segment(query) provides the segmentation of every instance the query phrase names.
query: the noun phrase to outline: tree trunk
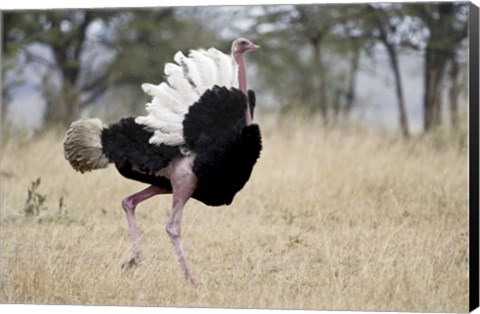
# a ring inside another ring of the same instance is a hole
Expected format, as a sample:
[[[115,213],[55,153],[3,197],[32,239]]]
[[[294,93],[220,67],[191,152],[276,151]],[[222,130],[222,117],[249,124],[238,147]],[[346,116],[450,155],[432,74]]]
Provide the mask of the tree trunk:
[[[47,126],[62,125],[66,126],[79,117],[81,109],[80,93],[79,92],[72,83],[67,80],[63,80],[62,85],[59,90],[53,85],[46,82],[42,85],[42,90],[43,96],[46,101],[45,124]],[[49,79],[46,77],[45,81]]]
[[[68,81],[65,81],[62,90],[62,96],[63,106],[67,109],[65,115],[65,123],[69,124],[80,116],[81,106],[79,91]]]
[[[402,133],[405,138],[408,138],[410,135],[406,110],[403,94],[403,89],[401,80],[401,76],[399,66],[398,57],[395,49],[391,45],[387,44],[387,49],[390,59],[391,66],[394,73],[395,80],[395,84],[399,114],[399,122]]]
[[[81,55],[86,36],[86,31],[88,26],[92,20],[92,16],[91,12],[87,11],[83,14],[83,19],[72,31],[61,33],[60,40],[55,41],[52,45],[53,53],[59,70],[61,75],[61,83],[60,90],[56,92],[52,92],[53,86],[48,86],[51,90],[46,92],[51,96],[47,100],[47,110],[45,120],[47,124],[69,125],[74,120],[78,118],[83,104],[81,103],[79,82],[81,63]],[[52,12],[52,27],[59,28],[62,22],[65,18],[63,15],[56,15]]]
[[[425,64],[424,75],[425,79],[424,110],[424,128],[425,132],[429,132],[439,127],[442,123],[441,113],[442,109],[442,96],[445,72],[447,65],[455,56],[455,51],[459,46],[463,39],[467,37],[468,31],[467,22],[458,20],[458,14],[464,5],[460,3],[451,2],[425,6],[420,6],[420,17],[429,29],[430,35],[427,44],[425,55]],[[456,87],[453,87],[453,94],[449,95],[453,97],[454,115],[456,114]]]
[[[443,81],[443,77],[448,59],[446,55],[432,48],[427,46],[425,62],[425,83],[424,106],[424,130],[427,132],[434,130],[442,124],[441,115],[442,99]]]
[[[379,15],[377,9],[369,5],[366,7],[372,12],[377,12],[375,19],[376,28],[378,29],[379,33],[379,39],[384,45],[387,51],[389,58],[391,67],[394,74],[395,86],[399,116],[399,123],[402,134],[407,139],[410,135],[406,110],[403,94],[403,89],[401,80],[401,76],[397,52],[393,43],[389,41],[388,30],[387,32],[388,23],[382,21],[382,13]]]
[[[348,117],[353,107],[353,104],[355,100],[356,79],[356,75],[358,71],[359,60],[360,56],[360,50],[356,44],[354,49],[352,58],[350,64],[350,71],[348,84],[346,96],[346,102],[343,113],[345,118],[349,118]]]
[[[451,125],[452,129],[456,129],[458,126],[458,97],[460,93],[460,75],[459,66],[455,57],[452,60],[450,72],[450,78],[451,84],[449,92],[450,112]]]
[[[340,87],[336,87],[334,91],[332,104],[333,112],[333,118],[332,120],[333,124],[337,124],[338,121],[340,116],[342,106],[341,102],[342,90]]]
[[[318,72],[318,78],[319,82],[318,95],[319,107],[322,117],[325,126],[327,126],[329,121],[328,116],[328,110],[326,92],[326,82],[325,73],[322,60],[321,47],[321,36],[312,40],[312,44],[314,49],[314,59],[315,67]]]

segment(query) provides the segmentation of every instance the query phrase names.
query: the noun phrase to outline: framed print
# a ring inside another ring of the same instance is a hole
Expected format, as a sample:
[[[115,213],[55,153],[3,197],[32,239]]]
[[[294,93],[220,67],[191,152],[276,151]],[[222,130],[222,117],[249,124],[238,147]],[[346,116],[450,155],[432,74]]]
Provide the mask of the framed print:
[[[478,90],[479,8],[472,1],[438,2],[373,2],[248,4],[232,3],[172,5],[43,8],[31,9],[2,8],[1,204],[0,218],[1,268],[0,303],[7,304],[111,306],[338,311],[468,312],[478,308],[479,222]]]

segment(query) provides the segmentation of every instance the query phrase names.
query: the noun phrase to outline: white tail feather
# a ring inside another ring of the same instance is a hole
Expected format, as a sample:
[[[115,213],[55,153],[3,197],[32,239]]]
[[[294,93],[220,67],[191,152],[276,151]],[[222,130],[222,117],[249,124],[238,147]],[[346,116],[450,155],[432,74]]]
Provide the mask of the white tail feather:
[[[181,124],[170,122],[172,121],[164,120],[158,120],[152,117],[152,116],[149,116],[145,117],[137,117],[136,119],[136,123],[143,124],[150,124],[152,128],[156,131],[160,131],[164,133],[173,133],[178,132],[183,129]]]
[[[198,91],[198,84],[200,81],[200,76],[198,72],[198,70],[195,64],[191,59],[184,56],[182,52],[180,51],[179,51],[175,54],[174,59],[181,67],[183,72],[183,76],[190,85],[191,89],[196,93],[201,96],[199,89]]]
[[[183,132],[182,128],[182,132],[178,134],[176,134],[172,132],[166,133],[159,130],[155,131],[153,136],[149,139],[149,143],[155,145],[159,145],[158,143],[158,139],[162,140],[161,144],[163,144],[173,146],[178,146],[184,144]]]
[[[215,64],[213,60],[207,56],[205,51],[199,51],[191,50],[189,56],[192,60],[197,68],[197,73],[198,71],[199,77],[198,88],[202,93],[210,87],[214,85],[216,81],[217,72],[212,70],[215,69]]]
[[[180,145],[184,144],[182,123],[188,108],[196,102],[204,92],[214,86],[238,87],[238,66],[231,56],[225,54],[214,48],[206,50],[191,50],[187,58],[180,50],[174,56],[175,63],[166,63],[164,69],[167,81],[157,85],[146,83],[142,84],[143,91],[153,98],[146,106],[147,115],[135,118],[135,122],[145,126],[155,133],[148,142],[157,145],[163,144],[170,145]]]
[[[233,86],[231,78],[234,75],[233,72],[234,71],[233,64],[234,63],[233,58],[224,54],[218,50],[214,48],[210,48],[207,52],[208,56],[214,61],[215,65],[215,71],[217,75],[217,81],[221,83],[219,86],[225,86],[229,88]]]
[[[142,88],[144,92],[153,97],[152,103],[156,106],[163,106],[170,109],[174,113],[181,114],[185,114],[186,108],[179,99],[178,92],[171,87],[167,83],[162,82],[161,84],[156,86],[148,83],[142,84]]]

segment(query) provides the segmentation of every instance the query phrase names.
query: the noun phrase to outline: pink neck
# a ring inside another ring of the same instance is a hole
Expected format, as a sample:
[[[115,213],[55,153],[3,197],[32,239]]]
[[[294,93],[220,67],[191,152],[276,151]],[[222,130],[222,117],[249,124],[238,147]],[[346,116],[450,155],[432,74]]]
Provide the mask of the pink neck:
[[[240,53],[236,52],[235,54],[234,52],[234,58],[238,65],[238,75],[239,87],[242,92],[247,96],[247,85],[246,74],[244,57],[244,53]],[[251,122],[251,117],[249,105],[247,97],[247,102],[245,115],[246,119],[246,123],[248,126]]]

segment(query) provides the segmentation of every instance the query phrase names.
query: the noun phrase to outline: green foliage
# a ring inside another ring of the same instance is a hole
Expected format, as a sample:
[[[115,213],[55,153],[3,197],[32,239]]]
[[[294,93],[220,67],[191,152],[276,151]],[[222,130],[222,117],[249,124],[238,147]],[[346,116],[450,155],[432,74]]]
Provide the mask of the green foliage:
[[[143,109],[143,105],[148,99],[142,91],[140,85],[145,82],[157,84],[163,79],[165,62],[173,62],[173,55],[179,50],[186,54],[190,49],[198,47],[208,48],[215,37],[213,32],[200,25],[194,20],[188,19],[182,16],[183,8],[158,8],[145,10],[133,10],[126,12],[111,31],[112,36],[110,48],[116,51],[115,59],[109,65],[107,70],[110,74],[109,80],[116,90],[128,88],[130,96],[128,98],[131,112],[137,113]]]
[[[82,225],[86,224],[82,221],[77,219],[76,217],[72,216],[66,208],[63,197],[60,197],[59,200],[58,211],[53,216],[52,220],[60,224],[65,224],[69,225],[73,223],[79,223]]]
[[[355,99],[355,76],[359,69],[359,63],[360,51],[371,46],[371,41],[362,28],[362,6],[352,5],[297,5],[293,6],[262,6],[263,14],[259,15],[257,22],[251,31],[253,37],[258,40],[267,47],[269,53],[260,53],[254,57],[255,62],[259,64],[262,90],[267,90],[276,95],[277,100],[282,107],[296,108],[301,107],[313,111],[320,111],[325,119],[330,119],[340,112],[349,112]]]
[[[100,99],[108,91],[114,92],[126,88],[134,91],[129,98],[130,109],[141,108],[147,99],[143,94],[139,86],[144,82],[156,83],[162,79],[164,63],[172,61],[173,55],[179,49],[187,53],[189,49],[211,43],[215,37],[213,33],[193,20],[180,15],[183,9],[165,8],[144,10],[55,10],[5,13],[4,43],[6,60],[11,60],[18,69],[24,69],[26,65],[32,64],[42,70],[42,82],[39,88],[47,103],[45,120],[49,125],[62,124],[69,125],[71,121],[79,117],[82,111]],[[48,56],[32,48],[34,44],[48,49],[52,54]],[[6,97],[11,88],[5,88],[4,93]],[[13,70],[13,65],[3,72]]]
[[[43,76],[40,85],[36,87],[42,92],[46,102],[45,122],[51,124],[68,124],[74,119],[78,117],[82,109],[89,104],[94,97],[98,97],[108,85],[103,84],[105,78],[104,67],[91,66],[102,44],[98,42],[93,50],[91,44],[91,39],[88,35],[88,30],[93,24],[110,19],[112,15],[104,11],[82,10],[51,10],[45,11],[10,12],[4,13],[5,21],[4,32],[5,58],[15,61],[15,68],[19,69],[18,76],[24,75],[23,69],[28,65],[34,65],[39,75]],[[12,66],[8,69],[4,69],[4,73],[14,70]],[[15,79],[17,75],[9,75]],[[45,54],[45,48],[50,54]],[[8,93],[11,88],[4,93]]]
[[[23,211],[25,217],[34,217],[36,222],[41,223],[48,222],[52,223],[65,224],[69,225],[75,223],[85,225],[84,221],[78,219],[69,213],[65,204],[63,196],[58,199],[58,208],[55,212],[53,209],[46,206],[47,199],[47,195],[38,192],[41,182],[41,177],[38,177],[37,179],[31,182],[27,192],[27,197]],[[49,214],[40,216],[40,213],[49,211]]]
[[[39,176],[36,180],[32,181],[28,190],[27,197],[23,211],[25,216],[29,217],[34,216],[38,216],[42,210],[43,211],[47,209],[44,204],[46,200],[46,195],[41,194],[37,192],[41,182],[41,178]]]

